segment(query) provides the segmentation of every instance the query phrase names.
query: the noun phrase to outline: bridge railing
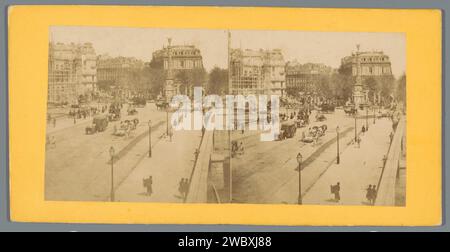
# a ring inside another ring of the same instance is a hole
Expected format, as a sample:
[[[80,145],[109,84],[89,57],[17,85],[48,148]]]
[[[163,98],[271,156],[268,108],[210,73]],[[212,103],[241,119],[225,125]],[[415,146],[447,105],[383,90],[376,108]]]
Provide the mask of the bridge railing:
[[[403,136],[405,132],[405,126],[406,122],[404,117],[402,117],[397,125],[396,130],[392,139],[387,156],[380,178],[378,185],[377,197],[374,205],[383,206],[395,206],[395,190],[399,165],[399,161],[401,157],[402,141]]]

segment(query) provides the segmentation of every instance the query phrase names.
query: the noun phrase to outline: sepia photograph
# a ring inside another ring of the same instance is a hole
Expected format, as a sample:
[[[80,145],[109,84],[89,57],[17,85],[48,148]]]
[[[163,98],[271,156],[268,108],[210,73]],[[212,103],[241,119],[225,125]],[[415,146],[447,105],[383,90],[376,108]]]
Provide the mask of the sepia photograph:
[[[333,32],[253,30],[171,29],[80,26],[52,26],[49,30],[48,53],[48,84],[45,171],[45,201],[87,201],[240,204],[264,204],[406,206],[406,37],[404,33],[358,32]]]

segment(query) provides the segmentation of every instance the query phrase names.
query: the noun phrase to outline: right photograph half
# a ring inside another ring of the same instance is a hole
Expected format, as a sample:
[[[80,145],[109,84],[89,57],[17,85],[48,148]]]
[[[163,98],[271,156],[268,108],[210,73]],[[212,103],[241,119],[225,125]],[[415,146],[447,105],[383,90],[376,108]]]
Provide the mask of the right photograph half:
[[[279,97],[276,118],[279,129],[275,135],[273,141],[263,141],[261,136],[265,128],[249,129],[253,119],[260,123],[261,117],[251,115],[254,109],[248,99],[243,112],[235,108],[235,113],[244,115],[245,120],[234,120],[233,130],[214,131],[213,148],[208,175],[208,203],[339,205],[406,206],[406,55],[406,40],[404,33],[317,32],[230,30],[228,34],[228,94],[245,97],[266,95]],[[269,123],[274,115],[268,102]],[[215,157],[220,160],[225,156],[226,162],[215,162]]]

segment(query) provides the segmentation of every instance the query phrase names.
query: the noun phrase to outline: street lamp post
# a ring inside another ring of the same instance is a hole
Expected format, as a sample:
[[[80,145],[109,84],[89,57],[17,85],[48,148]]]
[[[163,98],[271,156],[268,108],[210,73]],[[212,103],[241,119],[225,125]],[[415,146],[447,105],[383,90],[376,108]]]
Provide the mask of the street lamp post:
[[[355,131],[354,130],[355,134],[354,139],[356,143],[357,139],[357,111],[356,111],[354,116],[355,122],[355,127],[354,125]]]
[[[338,125],[336,129],[337,137],[337,156],[336,161],[338,165],[340,163],[340,159],[339,146],[339,127]]]
[[[373,110],[373,124],[375,124],[376,120],[375,107],[374,105]]]
[[[369,127],[368,120],[368,111],[369,109],[367,105],[366,110],[366,131],[367,131]]]
[[[114,157],[115,151],[114,147],[111,146],[109,151],[111,159],[111,187],[110,198],[113,203],[114,201],[114,165],[113,167],[114,161]]]
[[[148,121],[149,133],[149,151],[148,156],[151,157],[152,155],[152,148],[151,143],[152,145],[151,135],[152,131],[151,130],[151,124],[152,124],[151,120]]]
[[[166,108],[166,136],[170,135],[169,134],[169,126],[168,119],[169,121],[168,116],[169,111],[168,113],[168,108]]]
[[[302,198],[301,181],[302,180],[301,177],[302,166],[301,168],[302,162],[302,157],[301,153],[298,153],[297,158],[298,165],[299,177],[299,186],[298,191],[299,189],[298,204],[301,205],[302,205]]]

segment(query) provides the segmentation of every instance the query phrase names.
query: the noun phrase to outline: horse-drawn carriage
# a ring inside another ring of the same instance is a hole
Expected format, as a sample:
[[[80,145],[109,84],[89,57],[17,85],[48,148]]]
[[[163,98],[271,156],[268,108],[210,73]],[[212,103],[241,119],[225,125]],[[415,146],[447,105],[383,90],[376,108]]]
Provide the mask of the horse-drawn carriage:
[[[285,139],[294,137],[296,132],[297,126],[296,122],[292,121],[287,121],[282,123],[280,129],[280,131],[278,135],[278,140],[283,140]]]
[[[122,118],[121,117],[120,113],[112,113],[108,114],[108,120],[111,121],[118,121]]]
[[[157,99],[155,106],[156,104],[157,110],[163,110],[168,108],[169,104],[168,102],[163,99],[159,99],[158,101]]]
[[[231,145],[231,156],[233,157],[237,155],[243,155],[244,153],[244,147],[242,142],[241,142],[238,144],[237,140],[232,140]]]
[[[324,113],[331,113],[335,111],[335,106],[333,104],[325,103],[321,105],[320,108],[321,112]]]
[[[113,135],[118,136],[128,136],[136,129],[138,124],[139,124],[139,121],[136,117],[135,119],[129,120],[125,120],[120,122],[120,125],[117,129],[117,126],[114,127],[114,130]]]
[[[135,115],[139,112],[133,107],[131,109],[130,107],[127,111],[128,115]]]
[[[107,117],[103,115],[99,115],[99,116],[94,117],[93,121],[91,125],[86,127],[85,130],[86,134],[93,134],[97,132],[102,132],[107,128],[108,124],[108,119]]]
[[[356,115],[357,111],[357,109],[353,106],[346,106],[345,108],[344,106],[344,111],[346,115],[352,115],[350,116]]]
[[[305,127],[307,124],[306,120],[300,119],[298,119],[294,122],[296,122],[296,127],[299,128]]]
[[[308,130],[308,135],[303,134],[301,141],[307,143],[311,143],[318,140],[321,137],[325,135],[327,129],[327,125],[323,124],[325,125],[319,126],[314,126]]]
[[[326,119],[325,115],[324,115],[320,113],[318,113],[315,118],[316,118],[316,121],[321,122],[321,121],[325,121]]]
[[[132,100],[132,104],[137,107],[145,107],[147,102],[145,98],[141,97],[134,97]]]

